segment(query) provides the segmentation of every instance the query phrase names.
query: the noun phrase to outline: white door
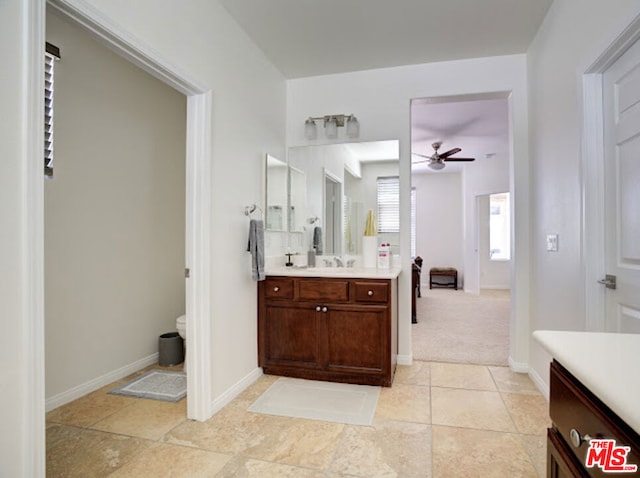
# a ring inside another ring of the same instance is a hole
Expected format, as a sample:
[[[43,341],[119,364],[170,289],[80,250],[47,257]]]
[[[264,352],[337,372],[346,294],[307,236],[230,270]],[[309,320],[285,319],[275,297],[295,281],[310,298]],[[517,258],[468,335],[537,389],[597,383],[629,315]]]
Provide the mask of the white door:
[[[614,332],[640,333],[640,41],[638,41],[606,71],[603,77],[604,99],[605,192],[605,224],[606,270],[607,276],[615,276],[616,286],[606,285],[606,330]]]

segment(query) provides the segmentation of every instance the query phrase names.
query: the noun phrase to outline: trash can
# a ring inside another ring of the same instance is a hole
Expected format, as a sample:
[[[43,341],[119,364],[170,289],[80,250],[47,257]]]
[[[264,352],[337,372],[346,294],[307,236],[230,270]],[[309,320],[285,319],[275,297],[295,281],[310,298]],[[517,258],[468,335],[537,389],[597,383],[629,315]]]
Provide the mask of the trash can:
[[[179,364],[184,361],[184,347],[183,340],[177,331],[160,335],[159,340],[159,366],[171,366]]]

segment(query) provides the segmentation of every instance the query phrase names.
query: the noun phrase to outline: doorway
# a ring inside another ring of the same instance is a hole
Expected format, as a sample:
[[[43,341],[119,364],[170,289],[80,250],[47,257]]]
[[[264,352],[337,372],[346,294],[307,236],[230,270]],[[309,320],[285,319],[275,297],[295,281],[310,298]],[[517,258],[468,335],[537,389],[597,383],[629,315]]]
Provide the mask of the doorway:
[[[423,259],[422,274],[422,298],[418,299],[418,328],[423,327],[420,323],[420,303],[427,304],[430,299],[428,294],[451,295],[451,308],[460,303],[460,313],[473,315],[478,308],[471,305],[462,306],[467,299],[485,300],[480,294],[482,285],[497,288],[498,284],[481,283],[481,268],[479,238],[478,198],[488,192],[510,192],[512,155],[510,131],[509,93],[499,92],[485,94],[413,99],[411,106],[412,185],[416,190],[416,254]],[[495,326],[500,332],[492,335],[502,337],[500,364],[506,366],[510,358],[511,339],[516,327],[508,292],[486,300],[500,299],[496,306],[500,316]],[[429,269],[434,267],[457,269],[459,292],[425,290],[429,283]],[[460,332],[457,337],[452,337],[446,352],[460,350],[460,361],[475,360],[468,352],[470,345],[461,340],[466,333]],[[500,279],[499,287],[508,290],[512,284],[511,276],[512,262],[506,262],[507,277]],[[503,210],[512,220],[514,195],[509,194],[508,207]],[[414,350],[429,348],[419,342],[419,332],[414,339]],[[478,360],[496,364],[496,359],[477,354]],[[433,156],[445,153],[445,162],[436,162]],[[508,247],[511,256],[514,249],[510,243],[501,247]],[[443,330],[448,333],[454,330],[444,326]]]
[[[341,179],[336,175],[325,169],[324,172],[324,206],[325,228],[325,234],[324,255],[340,255],[342,250],[342,223],[343,213],[342,209],[343,199],[343,185]]]
[[[584,219],[585,241],[585,301],[587,317],[586,330],[593,331],[640,332],[640,306],[637,301],[639,284],[640,256],[638,252],[637,187],[631,186],[639,175],[637,123],[638,107],[637,68],[640,45],[640,16],[637,16],[604,51],[596,52],[593,63],[586,69],[583,78],[583,151],[585,208]]]
[[[176,90],[187,96],[186,135],[186,210],[185,245],[186,266],[190,275],[185,281],[185,299],[187,322],[187,339],[191,359],[187,361],[187,415],[190,419],[205,420],[211,416],[212,390],[210,337],[211,333],[210,319],[211,315],[210,276],[209,264],[211,236],[210,211],[211,129],[212,91],[180,72],[170,63],[126,32],[110,24],[106,25],[104,19],[89,11],[79,11],[73,6],[58,2],[49,4],[66,19],[82,27],[116,53]],[[34,204],[30,214],[36,219],[43,216],[43,204]],[[37,259],[42,261],[42,254],[38,251]]]

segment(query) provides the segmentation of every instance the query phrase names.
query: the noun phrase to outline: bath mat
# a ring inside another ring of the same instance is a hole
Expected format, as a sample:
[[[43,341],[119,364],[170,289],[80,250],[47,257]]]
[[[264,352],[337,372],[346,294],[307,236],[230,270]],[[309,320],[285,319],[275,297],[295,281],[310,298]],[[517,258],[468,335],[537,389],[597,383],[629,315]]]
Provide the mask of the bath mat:
[[[266,414],[310,419],[357,425],[371,425],[380,393],[380,387],[375,386],[357,385],[288,378],[280,378],[249,407],[249,411]]]
[[[186,376],[185,372],[178,372],[159,370],[152,370],[108,392],[110,394],[121,395],[144,398],[173,402],[177,402],[186,396],[187,389]]]

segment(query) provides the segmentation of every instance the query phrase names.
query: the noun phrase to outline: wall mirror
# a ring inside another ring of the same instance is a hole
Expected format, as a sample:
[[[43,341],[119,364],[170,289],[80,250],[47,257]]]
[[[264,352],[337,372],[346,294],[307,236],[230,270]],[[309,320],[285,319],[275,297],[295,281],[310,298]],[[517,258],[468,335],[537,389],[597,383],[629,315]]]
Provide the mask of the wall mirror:
[[[285,162],[273,156],[266,154],[266,164],[265,187],[266,195],[265,202],[266,206],[265,215],[265,229],[271,231],[287,231],[287,216],[286,212],[287,208],[288,182],[288,168]]]
[[[367,212],[371,209],[378,218],[378,178],[399,177],[399,140],[293,147],[288,150],[288,162],[291,173],[291,204],[294,208],[289,215],[296,218],[290,221],[290,244],[292,251],[302,253],[314,246],[319,246],[318,252],[327,255],[360,255]],[[399,225],[396,230],[392,227],[380,232],[378,236],[379,242],[390,242],[393,252],[398,253]],[[305,187],[304,195],[301,187],[293,185],[297,181]],[[396,215],[400,214],[396,202]]]

